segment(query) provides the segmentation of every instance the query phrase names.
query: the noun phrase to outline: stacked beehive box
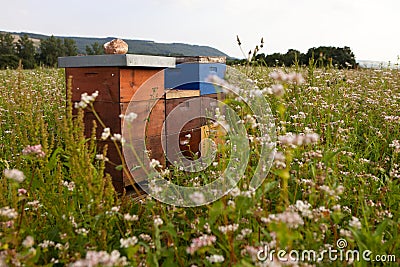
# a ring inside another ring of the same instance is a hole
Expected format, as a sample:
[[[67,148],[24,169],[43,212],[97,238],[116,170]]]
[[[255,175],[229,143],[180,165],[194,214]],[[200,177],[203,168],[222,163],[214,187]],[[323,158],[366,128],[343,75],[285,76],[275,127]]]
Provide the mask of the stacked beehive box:
[[[72,102],[80,102],[82,92],[90,94],[96,91],[100,92],[94,103],[94,108],[106,126],[110,128],[111,132],[121,134],[122,123],[119,117],[120,114],[124,114],[126,108],[132,97],[144,82],[157,73],[157,78],[153,79],[154,83],[154,92],[149,92],[149,97],[156,97],[163,98],[164,90],[164,78],[162,70],[166,68],[175,66],[175,58],[135,55],[114,55],[80,56],[59,58],[59,67],[65,67],[66,78],[72,77]],[[98,126],[96,134],[100,150],[104,145],[108,145],[108,157],[113,164],[120,165],[121,160],[117,152],[117,149],[111,141],[101,141],[101,135],[103,128],[97,123]],[[116,170],[112,164],[106,164],[106,171],[112,176],[113,184],[117,191],[121,192],[126,184],[123,173]],[[84,118],[85,122],[85,135],[90,137],[93,123],[96,119],[94,115],[90,110],[86,109]],[[155,118],[150,120],[152,124],[161,123],[162,125],[164,111],[163,104],[157,106],[159,112],[163,116],[157,116],[156,112],[153,112]],[[149,99],[142,99],[141,105],[146,109],[146,103]]]
[[[151,157],[160,161],[164,166],[168,165],[165,158],[162,142],[166,144],[166,150],[168,150],[168,140],[173,137],[185,141],[180,144],[179,148],[187,158],[199,151],[199,145],[201,138],[201,128],[206,121],[201,117],[205,108],[209,102],[206,97],[217,98],[214,86],[204,82],[208,75],[213,74],[223,77],[225,70],[225,58],[217,57],[187,57],[177,58],[134,55],[129,54],[125,55],[108,55],[69,57],[59,58],[59,67],[64,67],[66,72],[66,78],[72,77],[72,102],[79,102],[83,93],[92,93],[99,90],[99,94],[94,103],[94,108],[105,125],[110,128],[111,132],[121,134],[123,121],[118,116],[125,113],[129,104],[134,105],[139,112],[150,113],[149,117],[145,122],[140,120],[134,123],[146,123],[146,129],[145,134],[138,132],[136,138],[140,140],[146,139],[146,147]],[[101,134],[104,127],[98,127],[96,133],[100,150],[104,145],[108,145],[108,157],[113,164],[107,164],[106,171],[112,176],[114,188],[120,192],[129,185],[132,180],[120,171],[116,171],[114,164],[121,165],[121,160],[112,141],[101,141]],[[189,99],[198,97],[205,97],[200,106],[191,107],[189,102],[182,108],[182,112],[190,112],[195,119],[184,125],[180,131],[170,130],[175,128],[169,122],[165,123],[164,131],[162,131],[165,118],[180,104]],[[91,110],[85,109],[85,136],[90,136],[93,123],[96,119]],[[132,104],[132,97],[140,87],[142,97],[136,98]],[[143,158],[146,151],[139,151]],[[138,182],[142,177],[135,177]],[[146,87],[142,85],[146,82]],[[186,137],[190,134],[190,138]]]
[[[215,99],[223,97],[222,94],[218,94],[217,89],[213,84],[206,82],[209,75],[216,75],[223,79],[226,70],[225,57],[213,57],[199,56],[195,57],[180,57],[176,58],[177,67],[173,68],[169,68],[165,70],[165,87],[168,93],[166,95],[166,118],[173,109],[185,101],[185,105],[181,108],[183,113],[190,113],[184,117],[193,117],[194,119],[185,124],[178,133],[174,124],[179,124],[179,117],[177,121],[169,119],[166,123],[166,141],[168,145],[168,140],[179,140],[180,144],[179,148],[183,155],[190,158],[196,153],[200,152],[199,144],[202,138],[202,132],[206,123],[205,116],[206,109],[210,107],[210,98]],[[187,101],[188,99],[200,97],[200,102],[194,102]],[[179,153],[170,148],[166,153],[173,154]]]

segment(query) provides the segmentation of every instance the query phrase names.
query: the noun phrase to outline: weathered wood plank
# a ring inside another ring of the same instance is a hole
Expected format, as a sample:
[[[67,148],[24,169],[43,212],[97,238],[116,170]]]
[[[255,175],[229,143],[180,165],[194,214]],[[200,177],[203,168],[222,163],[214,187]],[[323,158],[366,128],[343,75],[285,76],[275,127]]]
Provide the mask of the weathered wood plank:
[[[166,91],[165,96],[166,99],[182,98],[191,97],[196,97],[200,96],[200,90],[179,90],[171,89]]]
[[[158,69],[149,68],[139,69],[128,69],[120,68],[120,102],[130,102],[135,94],[134,101],[142,100],[146,100],[155,98],[159,98],[163,97],[164,91],[164,73]]]
[[[90,95],[97,91],[99,92],[99,94],[95,101],[106,102],[111,102],[118,103],[120,98],[119,87],[119,69],[116,67],[103,67],[101,68],[66,68],[66,76],[67,80],[72,75],[72,101],[80,101],[82,93],[87,93]]]

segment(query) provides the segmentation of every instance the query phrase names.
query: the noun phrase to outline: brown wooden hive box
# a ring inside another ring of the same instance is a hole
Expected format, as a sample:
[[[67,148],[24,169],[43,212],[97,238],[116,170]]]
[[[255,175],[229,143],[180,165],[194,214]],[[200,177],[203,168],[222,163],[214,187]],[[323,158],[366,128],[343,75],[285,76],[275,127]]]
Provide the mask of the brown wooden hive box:
[[[165,119],[174,108],[188,98],[202,97],[199,90],[176,90],[164,87],[164,68],[175,68],[175,58],[167,57],[132,55],[122,55],[80,56],[59,58],[59,67],[65,68],[66,79],[72,78],[72,93],[71,97],[73,102],[80,102],[82,93],[91,94],[98,90],[99,94],[94,103],[94,108],[105,125],[110,128],[112,134],[121,134],[123,122],[118,116],[125,113],[132,97],[146,81],[145,91],[141,88],[140,95],[135,95],[135,104],[143,113],[150,112],[149,120],[145,121],[136,121],[133,123],[146,123],[145,137],[142,133],[137,133],[137,140],[146,140],[146,147],[150,157],[159,160],[163,166],[167,166],[162,145],[163,137],[167,141],[169,135],[178,134],[180,140],[184,140],[189,132],[191,136],[189,142],[182,142],[180,148],[184,155],[188,157],[199,151],[199,144],[201,140],[201,129],[205,122],[202,118],[195,119],[184,125],[179,133],[169,133],[167,124],[165,128],[165,133],[161,133],[163,125]],[[131,184],[132,179],[122,172],[115,169],[115,165],[121,165],[121,159],[113,142],[109,139],[101,142],[101,135],[104,129],[97,121],[96,137],[98,141],[98,151],[102,151],[103,146],[108,145],[107,157],[114,165],[106,163],[106,172],[111,175],[114,187],[120,193]],[[97,120],[91,110],[85,109],[84,121],[85,125],[85,136],[90,137],[93,126],[93,121]],[[190,106],[186,108],[200,118],[201,110],[193,110]],[[142,173],[133,173],[136,181],[140,180]],[[145,156],[146,151],[139,151],[141,157]],[[153,108],[149,110],[153,101],[157,101]],[[216,95],[208,95],[207,97],[216,97]],[[118,147],[122,151],[121,146]]]

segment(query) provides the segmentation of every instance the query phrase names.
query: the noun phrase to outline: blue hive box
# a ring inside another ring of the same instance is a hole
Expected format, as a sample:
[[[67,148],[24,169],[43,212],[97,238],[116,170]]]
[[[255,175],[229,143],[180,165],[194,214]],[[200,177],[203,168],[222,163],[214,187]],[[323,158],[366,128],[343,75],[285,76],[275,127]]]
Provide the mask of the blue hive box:
[[[213,84],[206,82],[207,78],[211,75],[216,75],[223,79],[226,71],[225,57],[184,57],[176,59],[176,68],[167,68],[165,71],[165,89],[192,90],[200,90],[200,95],[206,95],[218,93],[218,89]]]

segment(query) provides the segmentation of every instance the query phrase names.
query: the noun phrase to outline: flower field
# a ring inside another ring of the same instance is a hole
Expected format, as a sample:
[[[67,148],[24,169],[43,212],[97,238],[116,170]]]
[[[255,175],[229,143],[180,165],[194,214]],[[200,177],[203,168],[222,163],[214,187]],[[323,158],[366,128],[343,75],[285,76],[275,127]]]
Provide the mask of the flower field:
[[[379,69],[341,70],[333,68],[320,68],[310,67],[277,68],[255,67],[238,67],[259,89],[258,93],[268,101],[275,118],[277,141],[274,163],[262,185],[255,190],[247,185],[259,158],[256,119],[245,106],[233,100],[229,102],[239,115],[247,130],[251,153],[245,176],[229,194],[214,202],[204,206],[186,208],[164,204],[149,197],[134,202],[129,196],[118,196],[113,189],[110,176],[104,172],[107,151],[97,151],[95,138],[85,138],[82,120],[84,105],[80,106],[78,116],[72,117],[73,106],[66,101],[65,77],[63,71],[55,69],[17,70],[0,70],[0,266],[312,266],[398,266],[400,262],[400,76],[399,70]],[[188,174],[173,168],[166,174],[172,182],[193,186],[197,186],[219,174],[227,164],[222,157],[205,175],[194,173]]]

